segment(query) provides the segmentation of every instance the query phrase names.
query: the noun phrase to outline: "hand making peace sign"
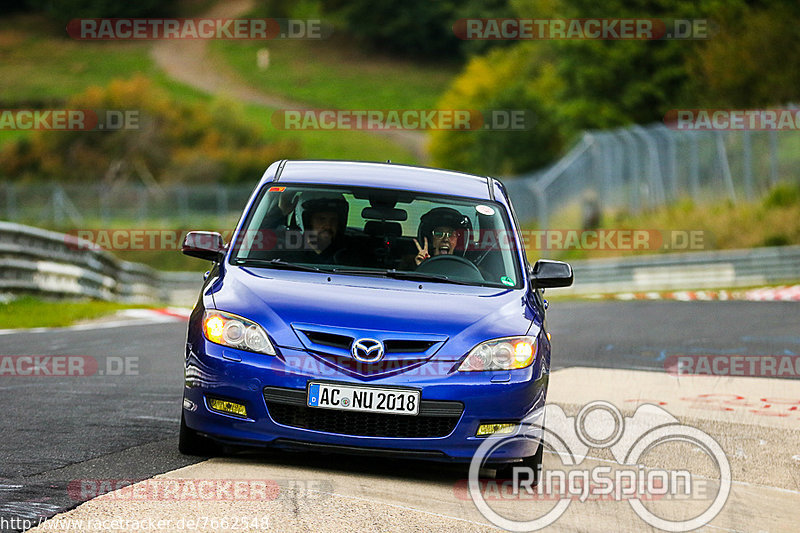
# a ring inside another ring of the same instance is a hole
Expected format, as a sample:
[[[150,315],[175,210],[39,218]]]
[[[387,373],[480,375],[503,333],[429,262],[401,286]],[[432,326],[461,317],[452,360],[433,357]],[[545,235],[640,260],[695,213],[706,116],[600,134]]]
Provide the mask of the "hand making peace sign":
[[[430,257],[428,250],[428,242],[426,236],[424,239],[424,247],[420,246],[419,242],[415,238],[413,240],[417,248],[419,253],[415,258],[416,266],[420,265],[422,262]]]

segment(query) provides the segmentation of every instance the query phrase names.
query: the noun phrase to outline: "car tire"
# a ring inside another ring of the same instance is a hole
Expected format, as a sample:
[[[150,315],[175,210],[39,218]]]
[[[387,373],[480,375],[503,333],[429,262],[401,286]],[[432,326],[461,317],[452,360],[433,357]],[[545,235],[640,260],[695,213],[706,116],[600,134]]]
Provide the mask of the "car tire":
[[[187,455],[211,457],[222,453],[222,447],[214,441],[201,435],[187,426],[182,412],[181,418],[178,449],[181,454]]]
[[[513,468],[522,466],[531,468],[534,473],[534,484],[538,484],[540,475],[542,470],[543,450],[543,444],[540,442],[536,453],[532,456],[523,458],[522,462],[512,463],[506,463],[497,466],[496,470],[495,479],[512,479],[513,472]]]

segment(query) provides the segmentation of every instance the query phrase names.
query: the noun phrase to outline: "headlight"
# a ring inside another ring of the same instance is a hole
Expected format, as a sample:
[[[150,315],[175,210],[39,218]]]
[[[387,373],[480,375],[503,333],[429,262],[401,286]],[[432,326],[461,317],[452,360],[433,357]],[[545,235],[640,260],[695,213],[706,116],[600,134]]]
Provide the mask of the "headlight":
[[[532,365],[537,349],[536,337],[522,336],[496,339],[484,342],[473,348],[459,367],[458,371],[487,371],[520,369]]]
[[[254,322],[230,313],[216,310],[206,310],[203,319],[203,331],[205,336],[210,342],[238,349],[261,353],[269,355],[276,355],[274,348],[262,327]]]

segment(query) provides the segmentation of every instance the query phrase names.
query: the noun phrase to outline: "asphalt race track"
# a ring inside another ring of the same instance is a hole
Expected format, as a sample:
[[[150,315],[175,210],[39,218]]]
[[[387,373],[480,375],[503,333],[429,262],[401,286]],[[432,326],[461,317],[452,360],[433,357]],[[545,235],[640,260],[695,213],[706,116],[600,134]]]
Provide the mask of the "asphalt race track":
[[[103,529],[154,531],[154,521],[168,520],[164,530],[215,531],[273,530],[484,531],[499,529],[479,512],[466,492],[466,468],[418,462],[281,452],[245,453],[210,460],[181,456],[177,451],[185,322],[179,321],[113,327],[6,333],[0,336],[0,356],[84,356],[80,364],[98,366],[80,376],[0,375],[0,404],[3,410],[0,456],[0,529],[13,531],[39,524],[40,518],[57,516],[34,530],[48,531],[57,520],[128,519],[127,526],[105,521]],[[758,376],[740,376],[731,360],[753,356],[774,356],[796,361],[800,355],[800,305],[788,302],[555,302],[547,315],[554,346],[549,401],[573,417],[589,401],[607,400],[628,417],[642,404],[657,404],[680,421],[713,437],[724,450],[734,479],[726,505],[704,531],[796,531],[800,522],[800,378],[789,369]],[[103,479],[154,484],[153,475],[159,480],[258,480],[268,497],[221,498],[206,500],[124,496],[89,500]],[[591,498],[573,503],[549,529],[572,531],[629,531],[656,530],[634,514],[628,502]],[[718,487],[705,455],[688,451],[684,443],[671,443],[642,462],[668,469],[686,468]],[[693,363],[723,361],[723,375],[677,376],[673,365],[680,355]],[[520,497],[499,497],[488,503],[503,516],[529,520],[537,517]],[[665,515],[676,519],[704,502],[662,503]],[[610,449],[591,449],[582,466],[612,464]],[[559,455],[546,453],[544,469],[560,467]],[[66,526],[63,521],[57,530],[97,530],[90,525]]]

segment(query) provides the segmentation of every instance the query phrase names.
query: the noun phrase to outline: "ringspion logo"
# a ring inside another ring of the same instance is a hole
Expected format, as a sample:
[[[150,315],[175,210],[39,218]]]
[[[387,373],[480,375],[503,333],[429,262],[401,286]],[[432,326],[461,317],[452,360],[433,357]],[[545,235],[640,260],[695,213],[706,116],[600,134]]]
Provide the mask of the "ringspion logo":
[[[617,407],[605,401],[595,401],[585,405],[575,417],[568,417],[559,406],[548,404],[543,415],[547,425],[519,425],[511,434],[486,438],[473,456],[469,470],[468,495],[482,515],[498,527],[512,531],[535,531],[551,525],[559,519],[574,501],[607,500],[627,502],[638,516],[650,526],[666,531],[679,532],[691,531],[707,524],[719,514],[727,501],[732,483],[730,463],[722,447],[708,434],[696,428],[682,424],[664,408],[649,404],[639,406],[631,417],[625,417]],[[503,482],[503,493],[486,493],[487,484],[480,479],[479,472],[494,454],[503,457],[502,447],[545,446],[556,453],[560,465],[537,472],[530,466],[513,466],[512,478],[508,484]],[[702,478],[684,469],[643,468],[641,459],[661,445],[674,442],[689,445],[709,458],[718,474],[714,480]],[[533,518],[523,521],[503,515],[509,511],[505,506],[493,508],[489,502],[506,499],[523,501]],[[669,507],[648,508],[643,502],[657,500],[681,509],[689,499],[709,503],[695,515],[683,512],[666,516]],[[590,449],[608,449],[616,465],[602,464],[590,468],[582,465]],[[455,485],[456,497],[463,497],[463,483]]]

